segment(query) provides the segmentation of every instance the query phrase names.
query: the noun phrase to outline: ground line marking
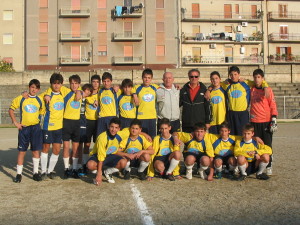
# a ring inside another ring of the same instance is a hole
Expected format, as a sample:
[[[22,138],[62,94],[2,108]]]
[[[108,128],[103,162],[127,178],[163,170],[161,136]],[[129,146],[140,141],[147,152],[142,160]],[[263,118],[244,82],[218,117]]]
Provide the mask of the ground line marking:
[[[130,184],[132,193],[137,205],[141,215],[142,220],[144,225],[154,225],[154,223],[150,214],[147,208],[146,204],[141,196],[141,194],[139,190],[138,191],[137,187],[132,183]]]

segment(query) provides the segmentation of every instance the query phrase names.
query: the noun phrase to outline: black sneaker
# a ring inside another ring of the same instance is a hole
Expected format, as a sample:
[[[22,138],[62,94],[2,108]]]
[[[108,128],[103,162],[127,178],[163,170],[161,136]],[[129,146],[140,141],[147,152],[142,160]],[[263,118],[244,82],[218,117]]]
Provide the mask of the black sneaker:
[[[42,173],[41,176],[41,180],[46,180],[48,177],[46,173]]]
[[[175,179],[173,175],[171,174],[166,174],[166,179],[170,180],[171,181],[175,181]]]
[[[267,174],[263,173],[255,176],[257,177],[255,178],[262,180],[268,180],[270,178]]]
[[[78,173],[79,177],[86,176],[87,174],[87,169],[85,163],[82,168],[78,169]]]
[[[237,179],[238,181],[242,181],[246,180],[247,176],[248,175],[240,175]]]
[[[145,172],[138,172],[137,174],[140,180],[146,180],[147,178],[145,174],[143,173]]]
[[[130,180],[130,171],[124,170],[124,180]]]
[[[33,180],[35,181],[39,181],[37,182],[42,181],[42,178],[40,174],[39,173],[35,173],[34,175],[33,173]]]
[[[22,175],[21,174],[17,174],[14,180],[15,183],[20,183],[22,179]]]
[[[50,172],[48,175],[49,178],[51,179],[55,179],[56,178],[56,174],[53,170],[53,172]]]
[[[72,172],[72,177],[76,179],[79,179],[80,178],[78,174],[78,171],[73,169]]]
[[[68,169],[65,169],[64,173],[64,177],[62,178],[67,179],[70,177],[71,173],[72,172]]]

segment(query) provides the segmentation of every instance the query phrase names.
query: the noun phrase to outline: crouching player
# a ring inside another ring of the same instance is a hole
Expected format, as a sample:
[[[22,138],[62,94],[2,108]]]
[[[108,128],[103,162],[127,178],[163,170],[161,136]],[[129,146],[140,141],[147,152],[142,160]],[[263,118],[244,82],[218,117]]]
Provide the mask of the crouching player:
[[[129,180],[130,178],[131,167],[138,167],[138,177],[142,180],[146,180],[146,176],[144,172],[150,162],[151,156],[154,152],[152,145],[152,143],[148,141],[145,137],[141,135],[142,125],[141,121],[135,118],[131,123],[129,128],[130,136],[121,142],[119,150],[117,154],[121,156],[126,158],[128,162],[127,163],[124,172],[124,179]]]
[[[115,117],[110,120],[109,125],[109,129],[101,133],[98,137],[93,149],[90,153],[91,157],[87,163],[88,170],[97,170],[97,174],[94,183],[99,186],[102,182],[102,167],[108,167],[104,170],[104,174],[109,183],[115,183],[114,178],[113,180],[112,174],[121,170],[126,167],[127,160],[121,156],[116,154],[119,148],[119,144],[126,134],[129,135],[128,131],[120,131],[120,127],[121,121]]]
[[[192,179],[192,170],[195,163],[199,163],[200,167],[198,171],[202,179],[206,179],[209,181],[213,180],[213,172],[214,172],[212,164],[213,163],[214,151],[211,143],[209,139],[208,135],[206,135],[206,125],[200,122],[195,124],[192,133],[178,132],[173,132],[173,137],[178,138],[186,145],[186,148],[183,155],[186,168],[186,179]],[[205,171],[210,167],[210,171],[208,177]]]
[[[153,145],[154,153],[151,158],[151,162],[148,168],[148,181],[151,181],[154,176],[154,169],[163,177],[164,176],[171,181],[175,181],[174,175],[177,179],[181,179],[181,176],[179,174],[179,164],[181,156],[182,158],[182,154],[180,151],[180,146],[175,144],[174,140],[170,133],[171,127],[170,119],[164,118],[160,120],[159,131],[160,129],[160,134],[155,137],[153,141]]]
[[[260,144],[256,141],[252,139],[254,135],[254,127],[250,124],[246,124],[243,129],[243,136],[242,140],[237,140],[235,145],[234,152],[235,157],[237,157],[237,164],[241,174],[238,180],[245,180],[249,174],[256,172],[256,179],[266,180],[270,177],[263,172],[266,168],[269,162],[270,156],[272,154],[272,150],[269,146]]]

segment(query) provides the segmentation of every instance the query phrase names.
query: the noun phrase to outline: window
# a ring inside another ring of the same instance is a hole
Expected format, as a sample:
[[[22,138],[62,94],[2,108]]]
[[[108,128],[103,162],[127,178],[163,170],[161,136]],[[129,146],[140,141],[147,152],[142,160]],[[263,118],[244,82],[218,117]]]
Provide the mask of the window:
[[[13,20],[13,10],[4,10],[3,13],[3,20]]]
[[[131,7],[132,5],[132,0],[124,0],[124,6],[127,7]]]
[[[39,55],[42,56],[48,56],[48,46],[40,46],[39,49]]]
[[[106,22],[100,22],[99,20],[98,25],[98,32],[107,32],[107,26]]]
[[[7,34],[3,34],[3,44],[8,44],[6,45],[10,44],[13,44],[13,34],[11,33],[5,33]]]
[[[42,8],[48,8],[48,0],[39,0],[39,7]]]
[[[39,32],[42,33],[47,33],[48,31],[48,22],[40,22],[39,25]]]
[[[164,32],[164,22],[156,22],[156,32]]]
[[[156,0],[156,8],[164,8],[164,0]]]
[[[192,3],[192,18],[200,18],[200,5],[197,3]]]
[[[98,8],[106,8],[106,0],[98,0]]]
[[[165,46],[163,45],[157,45],[156,48],[156,56],[165,56]]]
[[[278,8],[279,13],[279,17],[281,18],[285,18],[288,17],[287,10],[287,5],[281,4],[279,4],[278,6],[279,10]]]
[[[235,4],[235,13],[238,14],[239,14],[239,4]]]
[[[228,18],[226,19],[231,18],[232,18],[232,9],[231,4],[224,4],[224,18]]]
[[[225,32],[230,33],[232,33],[232,26],[225,26]]]
[[[3,61],[4,61],[10,65],[12,66],[13,64],[13,58],[11,57],[3,57]]]
[[[257,32],[257,26],[253,26],[251,27],[252,33],[252,34],[256,34]]]
[[[98,56],[107,56],[107,46],[105,45],[101,46],[98,46]]]

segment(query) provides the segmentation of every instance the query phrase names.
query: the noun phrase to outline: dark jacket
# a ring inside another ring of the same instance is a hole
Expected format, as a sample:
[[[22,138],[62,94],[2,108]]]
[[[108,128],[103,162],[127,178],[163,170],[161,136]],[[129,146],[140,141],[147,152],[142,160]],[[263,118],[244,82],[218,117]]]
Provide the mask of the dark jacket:
[[[200,88],[195,97],[193,103],[191,100],[189,89],[189,82],[187,82],[180,91],[180,106],[182,106],[182,127],[193,127],[195,123],[200,122],[204,122],[202,123],[209,124],[210,122],[210,103],[204,97],[204,95],[206,91],[207,90],[205,85],[201,82],[199,82],[200,86]]]

